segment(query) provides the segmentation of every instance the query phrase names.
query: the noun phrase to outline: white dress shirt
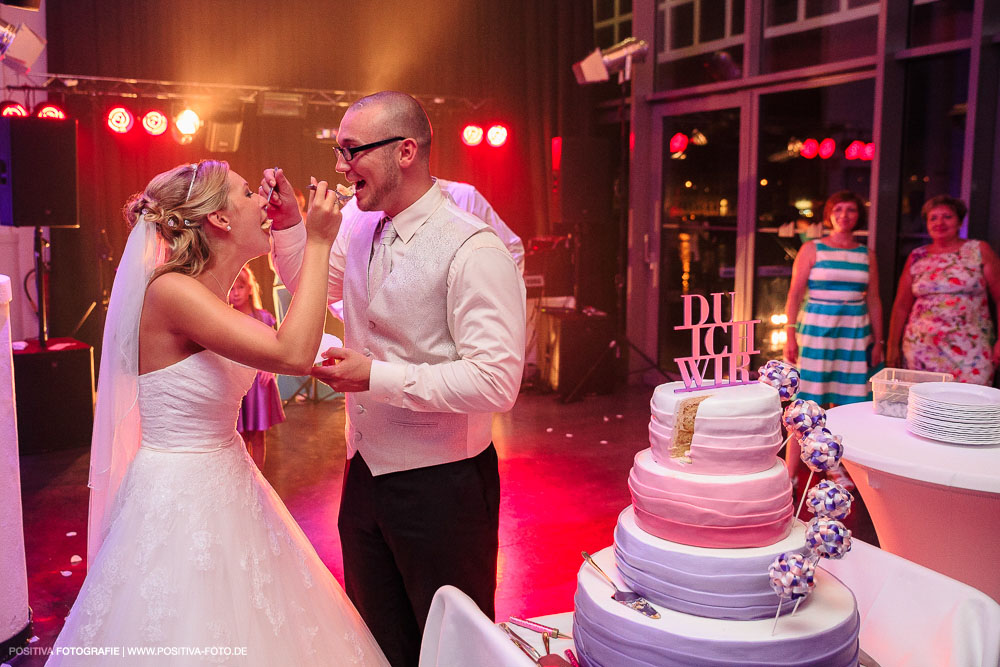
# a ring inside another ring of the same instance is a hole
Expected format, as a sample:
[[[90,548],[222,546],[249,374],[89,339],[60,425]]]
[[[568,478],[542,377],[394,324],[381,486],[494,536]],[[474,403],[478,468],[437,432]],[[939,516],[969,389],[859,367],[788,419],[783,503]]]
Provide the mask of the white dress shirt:
[[[373,398],[394,406],[416,411],[465,413],[505,411],[510,409],[517,397],[523,368],[525,344],[525,288],[516,264],[501,240],[493,234],[479,233],[457,251],[448,272],[447,319],[449,330],[461,358],[457,361],[432,365],[395,363],[373,359],[369,389]],[[390,247],[393,266],[405,256],[408,243],[416,231],[438,207],[445,195],[435,183],[420,199],[392,219],[398,236]],[[305,225],[298,224],[272,233],[275,266],[287,287],[294,292],[297,286],[306,236]],[[365,212],[344,221],[331,250],[327,301],[332,302],[342,299],[347,252],[353,228],[366,215],[384,216],[383,212]]]

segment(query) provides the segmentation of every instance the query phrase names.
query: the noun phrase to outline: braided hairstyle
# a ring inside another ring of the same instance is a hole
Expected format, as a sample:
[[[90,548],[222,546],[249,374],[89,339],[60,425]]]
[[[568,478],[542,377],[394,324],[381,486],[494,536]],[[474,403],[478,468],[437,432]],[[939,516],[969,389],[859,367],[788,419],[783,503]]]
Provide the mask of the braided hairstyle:
[[[155,270],[151,279],[168,272],[178,272],[195,278],[203,271],[210,257],[210,249],[205,226],[209,213],[227,208],[229,203],[229,164],[224,161],[204,160],[198,163],[181,165],[155,176],[141,193],[134,194],[124,206],[124,214],[131,227],[143,219],[155,224],[157,233],[165,240],[169,248],[167,260]]]

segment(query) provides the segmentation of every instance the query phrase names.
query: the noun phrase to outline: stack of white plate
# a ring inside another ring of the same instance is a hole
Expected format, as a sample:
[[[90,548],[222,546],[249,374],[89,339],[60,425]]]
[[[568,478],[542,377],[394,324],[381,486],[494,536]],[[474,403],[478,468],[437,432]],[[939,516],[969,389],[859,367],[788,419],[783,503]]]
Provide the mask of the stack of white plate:
[[[907,418],[907,429],[917,435],[949,443],[969,445],[991,445],[1000,444],[1000,390],[991,387],[951,382],[929,382],[912,385],[909,391]]]

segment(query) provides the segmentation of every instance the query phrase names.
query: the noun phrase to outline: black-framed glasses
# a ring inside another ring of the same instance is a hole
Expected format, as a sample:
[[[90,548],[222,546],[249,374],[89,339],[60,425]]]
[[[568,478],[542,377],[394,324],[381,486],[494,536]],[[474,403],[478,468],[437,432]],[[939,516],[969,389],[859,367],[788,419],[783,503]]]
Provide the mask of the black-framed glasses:
[[[364,151],[386,145],[393,142],[405,140],[405,137],[397,136],[391,138],[365,144],[359,146],[349,147],[335,146],[333,147],[340,157],[349,162],[353,160],[358,154]]]

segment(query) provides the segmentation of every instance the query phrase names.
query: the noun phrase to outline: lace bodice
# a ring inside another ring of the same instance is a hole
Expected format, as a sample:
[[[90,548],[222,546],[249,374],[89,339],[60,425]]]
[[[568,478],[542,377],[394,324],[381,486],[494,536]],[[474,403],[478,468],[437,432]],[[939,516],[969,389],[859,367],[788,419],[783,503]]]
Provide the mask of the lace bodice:
[[[235,433],[235,426],[242,398],[251,386],[256,374],[255,370],[207,350],[203,350],[167,367],[139,376],[138,391],[144,447],[177,451],[212,450],[230,443]]]

